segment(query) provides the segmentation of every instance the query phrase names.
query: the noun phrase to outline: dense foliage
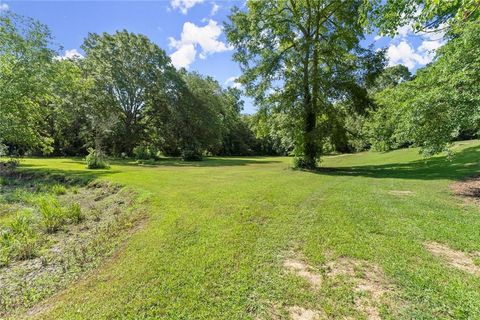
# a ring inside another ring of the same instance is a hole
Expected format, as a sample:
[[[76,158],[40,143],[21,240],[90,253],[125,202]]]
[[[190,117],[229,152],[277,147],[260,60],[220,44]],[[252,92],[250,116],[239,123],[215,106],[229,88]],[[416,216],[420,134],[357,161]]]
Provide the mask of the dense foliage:
[[[352,105],[362,99],[362,109],[368,104],[365,90],[360,87],[363,79],[362,68],[366,53],[359,47],[359,41],[363,35],[363,29],[357,17],[362,5],[361,1],[276,1],[247,1],[247,11],[236,9],[230,17],[231,22],[227,27],[228,40],[237,48],[233,58],[240,63],[243,73],[239,81],[246,85],[248,94],[254,97],[267,115],[275,118],[274,122],[290,134],[289,140],[293,142],[294,152],[298,159],[298,166],[306,168],[315,168],[322,150],[323,143],[333,135],[336,116],[332,109],[335,101]],[[273,114],[283,114],[288,123],[282,124],[277,121],[282,117]]]
[[[235,9],[227,26],[229,41],[237,48],[233,58],[241,64],[243,74],[240,80],[246,87],[248,94],[254,97],[261,108],[256,117],[260,136],[267,137],[272,145],[281,145],[284,150],[292,151],[298,157],[297,166],[314,169],[321,154],[334,151],[347,152],[369,149],[387,150],[414,145],[419,146],[426,156],[448,150],[449,143],[457,139],[475,137],[480,127],[478,121],[479,96],[478,61],[480,44],[478,23],[480,2],[467,0],[446,2],[429,0],[403,1],[284,1],[247,2],[247,10]],[[413,76],[405,66],[386,67],[386,51],[365,50],[359,47],[359,41],[366,31],[376,28],[381,34],[395,35],[400,27],[410,26],[414,32],[445,34],[446,46],[438,51],[433,62]]]
[[[379,107],[372,115],[372,137],[377,143],[377,148],[386,150],[410,144],[421,146],[424,154],[429,155],[440,152],[446,149],[451,141],[457,138],[465,138],[477,133],[480,127],[480,22],[470,22],[444,46],[438,50],[436,60],[424,69],[418,71],[414,79],[384,90],[374,96]]]
[[[113,34],[89,34],[82,47],[86,56],[67,59],[59,57],[49,48],[50,38],[48,28],[35,21],[22,18],[8,13],[0,18],[0,84],[2,88],[0,95],[0,144],[8,146],[8,153],[25,154],[86,155],[88,148],[94,148],[89,157],[94,167],[105,160],[95,156],[107,153],[112,155],[156,158],[160,155],[182,156],[185,160],[198,160],[207,154],[230,155],[247,155],[263,153],[261,144],[252,131],[248,117],[241,115],[243,105],[240,90],[232,88],[224,88],[214,79],[184,70],[176,70],[165,52],[146,37],[126,31],[120,31]]]
[[[235,8],[225,26],[228,40],[235,48],[233,59],[239,62],[243,73],[239,80],[244,90],[223,87],[211,77],[174,68],[167,53],[146,37],[123,30],[112,34],[88,34],[82,46],[85,56],[67,59],[54,52],[49,29],[39,22],[9,13],[0,16],[0,154],[86,155],[91,149],[89,158],[95,168],[97,161],[103,165],[105,155],[135,157],[140,160],[157,159],[162,156],[176,156],[188,160],[199,160],[206,155],[295,155],[297,166],[310,169],[317,167],[321,154],[333,152],[353,152],[367,149],[386,150],[410,146],[420,146],[423,153],[429,155],[446,150],[453,140],[476,137],[480,127],[480,49],[479,2],[470,0],[444,2],[425,0],[363,1],[313,1],[274,0],[268,1],[248,1],[243,9]],[[437,51],[435,59],[413,76],[404,65],[387,66],[386,50],[361,47],[364,33],[375,28],[382,34],[393,35],[408,24],[417,32],[439,32],[445,36],[446,45]],[[253,97],[259,109],[255,115],[242,115],[242,93]]]
[[[0,141],[6,141],[20,145],[48,147],[50,140],[37,126],[44,114],[39,105],[49,97],[47,89],[50,76],[50,68],[49,63],[53,57],[53,53],[48,47],[50,36],[48,29],[44,26],[32,20],[16,16],[0,16],[0,128]]]

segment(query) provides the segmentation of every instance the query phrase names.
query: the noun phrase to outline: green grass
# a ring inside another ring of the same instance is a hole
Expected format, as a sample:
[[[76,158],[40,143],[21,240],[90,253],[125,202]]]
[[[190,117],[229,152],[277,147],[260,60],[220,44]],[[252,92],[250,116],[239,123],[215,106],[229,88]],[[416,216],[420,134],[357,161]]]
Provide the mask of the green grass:
[[[282,266],[285,257],[293,251],[303,256],[310,265],[320,269],[326,260],[343,256],[368,261],[381,267],[394,287],[401,309],[395,318],[418,319],[480,319],[480,278],[453,268],[427,252],[422,244],[426,241],[436,241],[466,252],[480,251],[480,208],[465,204],[450,193],[448,185],[456,180],[480,171],[480,142],[472,141],[455,145],[456,156],[449,161],[443,156],[422,160],[415,149],[401,150],[387,153],[365,153],[326,157],[321,165],[327,168],[317,173],[290,170],[291,158],[209,158],[202,162],[188,163],[171,160],[162,160],[153,165],[140,166],[124,161],[113,162],[110,170],[88,171],[79,159],[26,159],[21,165],[28,170],[44,170],[73,176],[103,179],[129,186],[151,200],[148,223],[130,239],[115,258],[109,261],[95,273],[48,301],[38,317],[52,319],[251,319],[268,315],[273,304],[280,308],[295,305],[324,310],[331,318],[341,317],[363,318],[355,310],[352,289],[345,285],[327,284],[318,291],[309,290],[308,284],[285,272]],[[402,196],[391,194],[392,190],[412,191],[412,195]],[[390,317],[387,309],[383,316]]]

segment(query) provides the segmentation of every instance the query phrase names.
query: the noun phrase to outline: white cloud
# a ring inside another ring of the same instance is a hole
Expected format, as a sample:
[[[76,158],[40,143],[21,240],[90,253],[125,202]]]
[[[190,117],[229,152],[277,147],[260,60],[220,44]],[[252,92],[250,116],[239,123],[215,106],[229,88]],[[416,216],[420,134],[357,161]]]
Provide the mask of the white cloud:
[[[439,28],[435,30],[431,30],[415,33],[411,25],[407,25],[397,29],[397,34],[394,38],[394,43],[391,44],[387,50],[387,56],[389,59],[389,65],[404,64],[411,70],[429,63],[434,59],[436,50],[445,44],[444,37],[444,26],[439,26]],[[409,40],[412,39],[419,39],[421,42],[416,49],[410,44]],[[396,46],[395,43],[399,43]]]
[[[210,16],[214,16],[217,13],[220,8],[220,6],[214,2],[212,2],[212,8],[210,14]]]
[[[374,38],[375,41],[377,41],[381,39],[383,37],[380,35],[376,35]]]
[[[438,40],[434,41],[428,41],[426,40],[422,42],[422,43],[418,48],[418,50],[423,52],[428,51],[434,51],[441,47],[443,44],[443,42]]]
[[[407,25],[402,26],[398,28],[397,27],[396,34],[395,38],[404,38],[408,36],[409,34],[413,33],[413,29],[412,26],[407,24]]]
[[[9,8],[8,4],[4,3],[0,3],[0,13],[5,12],[9,10]]]
[[[179,9],[183,14],[187,14],[189,9],[190,9],[196,5],[197,4],[202,3],[205,1],[203,0],[171,0],[170,3],[170,7],[171,5],[172,9]]]
[[[431,61],[432,57],[428,54],[423,55],[417,52],[407,41],[403,40],[398,45],[392,44],[387,50],[387,56],[389,59],[389,65],[391,66],[401,64],[406,65],[409,69],[413,69],[418,66],[427,64]]]
[[[63,56],[59,56],[55,57],[59,60],[72,59],[80,59],[85,57],[75,49],[69,49],[71,50],[66,50],[64,55]]]
[[[235,76],[231,76],[233,77],[229,77],[225,82],[224,85],[228,87],[231,87],[239,89],[241,88],[241,84],[235,81],[239,78]]]
[[[176,51],[171,55],[170,56],[173,65],[177,68],[188,68],[189,65],[194,62],[196,55],[196,50],[194,45],[192,44],[187,44],[183,45]]]
[[[197,51],[197,47],[201,49],[199,56],[202,59],[206,59],[208,55],[215,53],[232,50],[225,43],[219,40],[219,38],[222,33],[222,29],[215,20],[209,20],[208,24],[202,27],[197,26],[193,23],[189,22],[184,23],[180,41],[172,37],[169,38],[169,47],[177,49],[171,56],[173,65],[178,68],[184,67],[186,68],[195,61]]]

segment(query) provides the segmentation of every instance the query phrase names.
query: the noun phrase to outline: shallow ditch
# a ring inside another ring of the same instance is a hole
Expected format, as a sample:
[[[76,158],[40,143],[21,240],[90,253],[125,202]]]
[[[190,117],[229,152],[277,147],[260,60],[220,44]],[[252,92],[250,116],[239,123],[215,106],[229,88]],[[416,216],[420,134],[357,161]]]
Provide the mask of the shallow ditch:
[[[42,300],[67,287],[80,278],[88,271],[98,267],[104,259],[112,255],[119,247],[145,219],[143,211],[144,204],[139,202],[135,193],[121,186],[104,182],[90,181],[57,175],[13,172],[0,172],[0,318],[11,315],[31,307]]]

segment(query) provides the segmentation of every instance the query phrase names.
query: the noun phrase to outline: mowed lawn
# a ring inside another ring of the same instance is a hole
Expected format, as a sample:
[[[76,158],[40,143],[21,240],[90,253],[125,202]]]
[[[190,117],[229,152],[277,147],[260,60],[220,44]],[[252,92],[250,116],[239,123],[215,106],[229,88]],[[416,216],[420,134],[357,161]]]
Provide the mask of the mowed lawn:
[[[210,158],[198,163],[163,160],[152,166],[140,166],[126,162],[115,162],[108,171],[85,170],[83,162],[73,159],[26,159],[22,163],[26,169],[51,170],[67,174],[86,175],[123,184],[149,199],[147,220],[143,228],[136,232],[111,260],[67,290],[49,299],[36,310],[36,317],[48,319],[263,319],[274,317],[286,317],[288,308],[294,306],[317,310],[325,317],[363,319],[367,315],[357,309],[355,301],[356,292],[345,282],[325,281],[314,291],[306,280],[285,269],[284,260],[290,257],[303,261],[324,277],[328,261],[345,258],[364,261],[381,269],[395,299],[396,311],[384,306],[379,309],[382,318],[431,319],[447,318],[480,319],[480,276],[460,270],[426,250],[425,243],[436,242],[464,252],[480,252],[480,208],[453,195],[448,185],[461,178],[476,174],[480,169],[480,143],[476,141],[458,143],[454,148],[456,155],[448,161],[444,156],[423,160],[416,149],[400,150],[386,153],[366,153],[325,157],[321,166],[328,168],[316,173],[290,170],[291,158],[263,157],[228,158]]]

